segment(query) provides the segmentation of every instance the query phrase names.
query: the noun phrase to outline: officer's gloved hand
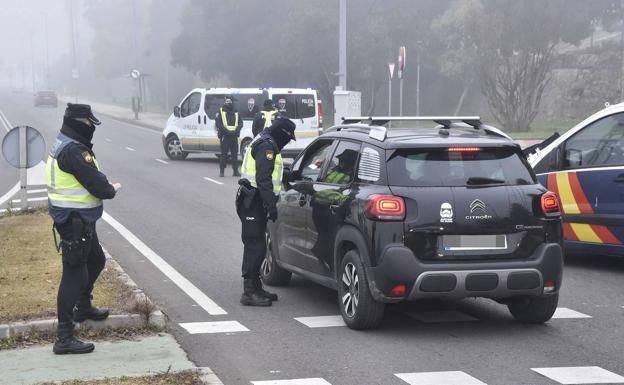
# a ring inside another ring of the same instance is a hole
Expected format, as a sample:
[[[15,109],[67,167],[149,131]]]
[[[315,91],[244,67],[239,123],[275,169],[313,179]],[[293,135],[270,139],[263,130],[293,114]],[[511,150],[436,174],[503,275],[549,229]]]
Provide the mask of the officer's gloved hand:
[[[275,222],[278,216],[277,209],[278,208],[274,207],[268,210],[268,219],[269,219],[274,222]]]

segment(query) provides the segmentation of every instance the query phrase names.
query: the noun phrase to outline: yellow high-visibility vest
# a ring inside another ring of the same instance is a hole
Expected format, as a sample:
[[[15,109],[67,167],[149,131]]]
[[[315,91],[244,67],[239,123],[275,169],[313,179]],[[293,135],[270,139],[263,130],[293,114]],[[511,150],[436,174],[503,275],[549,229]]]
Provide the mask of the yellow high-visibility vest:
[[[56,151],[56,153],[49,155],[46,163],[45,174],[46,172],[48,195],[49,203],[53,206],[61,208],[66,208],[87,209],[102,206],[102,201],[98,198],[94,196],[76,179],[74,175],[63,171],[59,166],[56,157],[60,151]],[[98,161],[93,157],[94,165],[99,169]]]
[[[264,126],[264,128],[270,127],[277,114],[278,111],[277,110],[267,111],[263,111],[265,110],[261,111],[263,117],[265,121]]]
[[[243,160],[241,172],[242,177],[247,179],[253,187],[257,188],[256,173],[256,161],[252,154],[252,145],[250,144],[247,148]],[[275,156],[273,173],[272,174],[273,191],[275,195],[278,195],[282,188],[282,184],[284,169],[283,162],[281,154],[277,153]]]
[[[239,121],[239,113],[235,111],[235,120],[234,125],[230,125],[228,124],[226,112],[221,107],[220,110],[220,114],[223,126],[229,131],[235,131],[237,128]]]

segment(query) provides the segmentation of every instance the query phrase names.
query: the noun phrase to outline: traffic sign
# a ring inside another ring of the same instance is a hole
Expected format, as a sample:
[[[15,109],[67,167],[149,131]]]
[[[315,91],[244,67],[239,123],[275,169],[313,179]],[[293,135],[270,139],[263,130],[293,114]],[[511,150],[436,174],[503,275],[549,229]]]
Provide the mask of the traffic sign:
[[[140,77],[140,71],[135,69],[131,71],[131,77],[134,79],[139,79]]]
[[[399,50],[398,63],[398,77],[401,78],[403,77],[403,72],[405,68],[406,62],[406,48],[405,46],[401,46]]]
[[[46,148],[45,140],[37,130],[28,126],[19,126],[14,128],[6,134],[2,142],[2,152],[5,159],[10,165],[16,168],[29,168],[33,167],[41,162],[45,156]]]

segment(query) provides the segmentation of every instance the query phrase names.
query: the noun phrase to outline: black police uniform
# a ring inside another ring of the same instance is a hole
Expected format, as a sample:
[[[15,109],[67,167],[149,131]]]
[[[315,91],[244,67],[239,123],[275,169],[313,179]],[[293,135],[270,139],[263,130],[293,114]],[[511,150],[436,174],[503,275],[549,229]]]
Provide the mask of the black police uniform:
[[[259,111],[255,114],[252,126],[252,133],[254,137],[261,133],[265,127],[265,118],[262,112]],[[263,111],[276,111],[272,100],[267,99],[264,104]]]
[[[276,157],[287,143],[294,138],[295,123],[286,118],[279,118],[266,130],[262,132],[261,136],[252,143],[251,152],[256,164],[256,173],[255,177],[257,189],[247,185],[245,188],[245,178],[239,182],[243,187],[239,188],[236,201],[237,213],[242,223],[241,237],[244,247],[242,270],[242,275],[244,279],[244,292],[241,298],[242,305],[261,306],[270,306],[272,301],[277,300],[277,295],[264,291],[259,276],[261,265],[267,251],[266,238],[266,231],[268,219],[275,221],[277,217],[277,204],[278,197],[274,194],[272,177]]]
[[[91,294],[94,284],[105,265],[105,255],[99,243],[95,222],[102,216],[103,206],[86,209],[65,208],[49,205],[49,212],[53,219],[54,227],[61,237],[60,246],[63,256],[63,270],[57,298],[58,327],[57,340],[54,346],[54,352],[58,354],[67,353],[85,353],[93,350],[93,345],[80,342],[73,337],[74,321],[81,322],[87,319],[100,320],[107,318],[109,313],[107,309],[98,309],[91,305]],[[57,155],[58,166],[62,171],[72,174],[90,194],[100,199],[112,199],[117,193],[104,174],[99,171],[93,161],[94,155],[91,142],[95,127],[73,118],[87,118],[99,125],[99,121],[92,115],[89,105],[68,104],[59,137],[71,138],[71,142],[64,147]],[[78,252],[72,244],[79,246]]]
[[[220,161],[220,174],[222,177],[227,163],[228,153],[230,154],[233,171],[233,176],[240,176],[238,169],[238,140],[243,124],[242,118],[239,113],[238,124],[233,132],[224,127],[220,110],[215,117],[215,123],[220,141],[220,150],[221,154]],[[229,106],[225,104],[222,107],[226,115],[226,118],[228,125],[233,125],[236,121],[236,109],[231,105]]]

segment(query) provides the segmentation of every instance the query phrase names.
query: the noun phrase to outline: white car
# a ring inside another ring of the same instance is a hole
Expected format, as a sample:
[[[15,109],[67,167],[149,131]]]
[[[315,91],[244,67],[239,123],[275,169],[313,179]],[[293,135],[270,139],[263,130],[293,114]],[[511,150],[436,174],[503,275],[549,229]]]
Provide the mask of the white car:
[[[189,92],[175,108],[168,120],[163,131],[163,144],[166,155],[171,159],[176,160],[185,159],[189,153],[210,153],[219,154],[220,147],[215,126],[215,117],[223,103],[225,95],[231,95],[236,109],[243,121],[243,126],[239,140],[241,157],[253,138],[252,131],[253,118],[262,107],[265,100],[272,99],[278,109],[284,113],[297,124],[296,135],[298,140],[289,144],[283,151],[284,156],[296,156],[311,139],[318,137],[322,128],[322,108],[316,90],[310,89],[282,88],[268,88],[264,89],[256,88],[196,88]]]

